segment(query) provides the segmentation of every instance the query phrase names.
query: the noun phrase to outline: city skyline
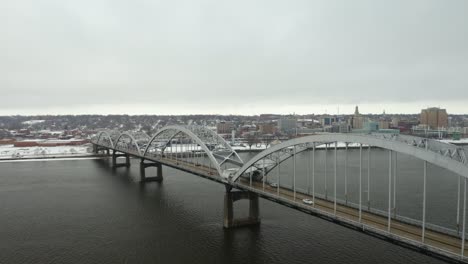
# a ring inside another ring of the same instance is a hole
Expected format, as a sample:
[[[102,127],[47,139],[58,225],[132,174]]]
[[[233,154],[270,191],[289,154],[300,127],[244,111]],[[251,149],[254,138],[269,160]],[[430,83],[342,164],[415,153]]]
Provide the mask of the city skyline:
[[[464,1],[358,1],[338,3],[327,1],[286,3],[278,1],[222,3],[209,1],[191,2],[106,2],[82,1],[73,3],[43,0],[39,1],[6,1],[0,10],[1,34],[0,86],[2,93],[1,115],[28,114],[125,114],[202,114],[319,113],[337,113],[337,107],[343,113],[352,113],[355,105],[360,105],[364,113],[418,113],[420,109],[435,106],[446,108],[449,113],[468,114],[468,81],[465,76],[468,71],[468,19],[466,13],[468,2]]]
[[[184,109],[180,110],[170,108],[166,110],[154,111],[151,106],[141,105],[107,105],[78,107],[71,110],[64,107],[55,107],[39,110],[25,108],[14,112],[0,109],[0,116],[7,116],[18,115],[29,116],[52,115],[171,115],[178,116],[201,115],[233,115],[252,116],[264,114],[293,115],[353,115],[356,106],[359,107],[361,114],[366,115],[379,115],[384,113],[390,115],[419,115],[423,109],[434,107],[447,109],[448,115],[464,115],[468,114],[468,110],[465,112],[456,110],[465,108],[462,102],[459,107],[441,105],[436,103],[432,104],[415,103],[409,104],[388,105],[392,107],[383,108],[382,105],[352,104],[343,106],[333,105],[303,106],[294,106],[272,107],[263,108],[261,107],[251,107],[244,111],[235,110],[234,108],[227,108],[228,110],[211,111],[211,109],[189,112]]]

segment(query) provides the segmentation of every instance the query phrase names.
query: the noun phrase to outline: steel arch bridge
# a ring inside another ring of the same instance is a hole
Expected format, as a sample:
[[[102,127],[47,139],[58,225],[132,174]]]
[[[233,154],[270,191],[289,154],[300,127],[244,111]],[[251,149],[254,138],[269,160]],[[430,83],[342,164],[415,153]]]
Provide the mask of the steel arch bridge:
[[[102,149],[113,150],[113,161],[115,166],[118,155],[127,157],[127,167],[131,156],[141,159],[142,173],[146,167],[152,164],[158,168],[158,176],[162,176],[162,165],[171,167],[221,183],[226,185],[224,226],[229,227],[259,223],[259,210],[258,197],[262,197],[352,228],[439,256],[468,263],[467,250],[465,246],[466,199],[468,175],[467,151],[460,147],[434,140],[402,135],[365,134],[322,134],[292,139],[266,149],[245,162],[241,158],[224,139],[211,130],[200,126],[168,126],[161,129],[153,137],[137,132],[100,131],[92,140],[96,151]],[[458,175],[457,225],[461,230],[444,229],[426,222],[426,181],[428,163]],[[395,195],[397,171],[396,154],[409,156],[422,161],[421,172],[423,176],[423,211],[422,220],[408,219],[396,215]],[[364,181],[363,170],[363,149],[367,150],[368,158],[367,183],[369,183],[371,154],[374,148],[388,151],[388,190],[388,208],[384,211],[371,208],[369,196],[370,189],[367,190],[367,206],[363,206],[362,187]],[[337,149],[345,150],[346,156],[344,167],[348,166],[348,148],[359,149],[359,203],[348,203],[345,186],[346,201],[337,199],[336,179],[337,175]],[[335,167],[328,172],[334,178],[329,197],[325,186],[325,195],[321,195],[313,189],[305,192],[296,187],[296,157],[308,154],[307,171],[307,187],[311,181],[313,186],[316,163],[315,155],[320,152],[325,152],[325,163],[329,162]],[[240,199],[250,199],[250,216],[246,219],[233,219],[233,202]],[[283,162],[293,159],[293,186],[288,186],[281,183],[280,167]],[[327,161],[327,152],[334,153],[334,159]],[[275,179],[273,171],[277,172]]]
[[[223,138],[213,131],[203,126],[167,126],[158,131],[154,136],[150,137],[146,134],[141,132],[126,132],[120,133],[116,131],[108,130],[98,132],[92,139],[93,144],[122,153],[127,153],[144,158],[152,159],[165,158],[183,161],[183,160],[198,161],[200,166],[207,166],[210,170],[215,169],[216,171],[211,173],[226,178],[244,164],[241,158]],[[202,165],[202,157],[208,157],[209,162],[205,161]]]

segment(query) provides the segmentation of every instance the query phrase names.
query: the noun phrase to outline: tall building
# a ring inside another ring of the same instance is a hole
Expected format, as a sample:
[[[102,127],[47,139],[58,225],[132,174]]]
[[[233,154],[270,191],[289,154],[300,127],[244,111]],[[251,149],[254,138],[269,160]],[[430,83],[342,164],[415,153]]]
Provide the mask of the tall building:
[[[363,128],[364,118],[359,112],[358,106],[355,107],[355,112],[353,117],[352,118],[352,122],[351,124],[353,129],[361,129]]]
[[[425,125],[429,128],[431,129],[446,128],[448,127],[448,115],[446,111],[446,109],[443,109],[435,107],[431,107],[431,108],[424,109],[421,111],[420,122],[421,125]]]

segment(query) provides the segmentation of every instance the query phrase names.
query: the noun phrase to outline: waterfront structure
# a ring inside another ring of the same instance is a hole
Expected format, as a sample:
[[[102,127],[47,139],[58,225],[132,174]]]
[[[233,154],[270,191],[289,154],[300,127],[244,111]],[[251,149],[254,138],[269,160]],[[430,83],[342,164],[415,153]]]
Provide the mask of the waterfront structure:
[[[448,115],[446,109],[443,109],[435,107],[430,107],[432,108],[423,109],[421,110],[420,121],[420,125],[425,125],[430,129],[448,128]]]
[[[453,145],[428,139],[399,135],[371,134],[326,134],[309,136],[292,139],[273,146],[259,153],[245,163],[225,140],[211,130],[201,127],[168,126],[163,128],[150,138],[147,135],[106,131],[99,132],[92,140],[96,154],[102,151],[108,155],[112,152],[112,165],[130,167],[130,157],[140,158],[141,182],[149,182],[145,170],[147,166],[157,168],[157,176],[152,178],[158,181],[163,181],[162,169],[163,165],[187,172],[225,185],[226,191],[224,198],[224,228],[260,223],[258,198],[261,197],[316,216],[413,248],[439,256],[467,262],[465,242],[468,167],[467,154],[464,149]],[[456,230],[439,228],[426,222],[426,182],[428,165],[434,165],[452,172],[457,175],[458,183]],[[423,207],[421,219],[400,218],[396,213],[396,180],[399,176],[397,156],[403,154],[422,160],[421,168],[423,192],[422,201]],[[372,159],[367,158],[367,165],[363,165],[363,151],[370,157],[374,147],[388,153],[388,180],[384,183],[388,190],[388,206],[386,212],[372,208],[373,203],[370,189],[363,191],[363,181],[368,187],[371,178],[370,171]],[[359,150],[359,204],[348,203],[347,183],[346,178],[348,169],[347,149],[351,146],[357,146]],[[335,156],[330,161],[335,167],[325,176],[333,185],[325,188],[325,196],[318,195],[314,188],[316,166],[322,166],[316,162],[316,151],[324,151],[326,156]],[[296,189],[296,158],[299,154],[308,155],[307,177],[307,190]],[[245,219],[238,219],[234,217],[233,203],[240,199],[249,199],[249,216]],[[281,163],[291,160],[294,170],[291,183],[284,184],[281,179],[280,169]],[[338,166],[344,170],[345,184],[345,200],[338,200],[337,185]],[[337,150],[339,146],[345,150],[346,159],[338,165]],[[124,163],[118,163],[119,156],[126,158]],[[330,151],[335,155],[327,155]]]

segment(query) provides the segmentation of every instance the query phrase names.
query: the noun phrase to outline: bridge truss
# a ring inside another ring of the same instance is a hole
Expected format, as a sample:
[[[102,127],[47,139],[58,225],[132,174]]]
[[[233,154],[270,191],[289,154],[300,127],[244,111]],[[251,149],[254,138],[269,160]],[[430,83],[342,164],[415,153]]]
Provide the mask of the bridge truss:
[[[244,164],[241,158],[223,138],[213,131],[203,126],[167,126],[158,131],[154,136],[150,137],[146,134],[141,132],[126,132],[120,133],[116,131],[101,131],[92,139],[93,143],[121,152],[127,153],[144,158],[166,158],[178,161],[195,164],[198,166],[206,166],[209,170],[214,169],[217,175],[226,178]],[[204,157],[208,157],[207,161]]]

